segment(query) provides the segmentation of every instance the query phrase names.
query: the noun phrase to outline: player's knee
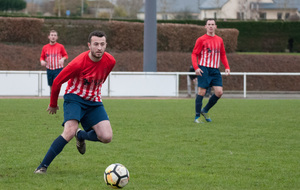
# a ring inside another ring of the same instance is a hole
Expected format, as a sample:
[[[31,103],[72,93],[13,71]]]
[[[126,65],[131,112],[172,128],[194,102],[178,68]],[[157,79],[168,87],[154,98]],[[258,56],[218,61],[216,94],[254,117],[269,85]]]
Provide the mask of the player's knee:
[[[198,95],[203,96],[206,94],[206,90],[204,89],[199,90],[201,89],[198,90]]]
[[[75,135],[76,132],[78,127],[78,122],[74,120],[69,120],[71,121],[67,121],[64,125],[64,130],[62,134],[63,138],[69,142]]]
[[[103,134],[105,135],[98,136],[98,139],[103,143],[110,143],[112,139],[112,134]]]
[[[219,91],[215,92],[215,95],[220,98],[221,98],[222,94],[223,96],[223,91]]]
[[[68,141],[68,142],[75,136],[76,130],[75,128],[68,128],[66,129],[65,129],[61,135],[64,139]]]

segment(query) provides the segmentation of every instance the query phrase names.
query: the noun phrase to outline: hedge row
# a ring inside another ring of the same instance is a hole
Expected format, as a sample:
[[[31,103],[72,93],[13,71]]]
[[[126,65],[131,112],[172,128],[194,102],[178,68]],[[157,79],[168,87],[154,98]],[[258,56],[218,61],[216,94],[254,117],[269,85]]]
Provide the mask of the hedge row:
[[[300,56],[294,55],[279,55],[263,54],[259,55],[251,54],[246,54],[228,53],[227,55],[230,67],[232,72],[291,72],[300,71]],[[0,43],[0,70],[45,70],[45,67],[42,67],[39,61],[41,51],[43,44],[8,44]],[[252,91],[300,91],[300,76],[247,76],[247,90]],[[162,51],[157,53],[157,71],[162,72],[188,72],[191,64],[191,52],[172,52]],[[116,58],[116,65],[112,71],[131,71],[135,72],[139,71],[143,71],[143,52],[139,51],[108,51]],[[227,77],[223,77],[224,91],[243,91],[243,76],[238,76],[232,75]],[[69,58],[64,64],[68,63],[81,53],[87,50],[87,45],[83,46],[66,46],[66,48]],[[180,90],[186,90],[187,77],[183,75],[180,78]],[[11,52],[18,52],[18,56],[11,56]],[[221,63],[220,71],[224,72],[224,67]]]
[[[45,19],[47,20],[30,18],[0,18],[0,41],[5,42],[16,42],[31,43],[44,44],[48,43],[47,35],[50,30],[53,29],[57,30],[59,34],[59,42],[65,45],[86,45],[89,33],[94,30],[103,30],[108,36],[109,48],[120,51],[143,51],[144,24],[136,22],[106,21],[84,20],[77,20]],[[157,51],[174,51],[191,52],[197,38],[207,32],[203,26],[187,24],[157,24]],[[216,33],[221,36],[224,40],[226,51],[229,53],[234,52],[237,46],[237,41],[239,33],[237,29],[218,29]]]
[[[217,21],[217,26],[220,28],[236,28],[239,32],[237,51],[242,52],[285,52],[288,48],[288,40],[293,38],[293,52],[300,52],[300,22],[267,21],[231,21]],[[172,23],[182,23],[199,25],[203,26],[205,24],[204,21],[195,20],[191,20],[179,21],[174,20],[172,21],[161,21],[159,22]]]
[[[29,18],[23,19],[25,18],[18,18],[0,17],[0,41],[10,42],[31,43],[37,43],[41,42],[42,38],[42,29],[44,21],[43,19]]]

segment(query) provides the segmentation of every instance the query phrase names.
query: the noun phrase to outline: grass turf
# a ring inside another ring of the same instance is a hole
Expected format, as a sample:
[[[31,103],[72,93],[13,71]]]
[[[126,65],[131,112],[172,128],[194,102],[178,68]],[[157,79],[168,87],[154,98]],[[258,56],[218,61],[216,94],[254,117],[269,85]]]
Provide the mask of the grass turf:
[[[85,155],[80,155],[75,147],[75,139],[71,141],[49,167],[46,175],[33,174],[34,169],[38,166],[53,141],[64,130],[61,126],[63,119],[63,100],[59,100],[60,109],[56,115],[48,115],[46,111],[49,100],[45,99],[0,99],[0,153],[0,189],[71,189],[110,189],[104,184],[103,173],[106,167],[112,163],[121,163],[127,167],[130,173],[130,182],[124,189],[145,190],[162,190],[221,189],[300,189],[300,173],[299,168],[300,146],[300,133],[299,124],[300,100],[260,100],[238,99],[220,99],[218,104],[209,112],[213,122],[202,124],[193,124],[194,114],[194,99],[170,99],[166,100],[150,99],[104,99],[104,104],[110,118],[114,133],[113,142],[106,144],[87,142],[87,151]]]

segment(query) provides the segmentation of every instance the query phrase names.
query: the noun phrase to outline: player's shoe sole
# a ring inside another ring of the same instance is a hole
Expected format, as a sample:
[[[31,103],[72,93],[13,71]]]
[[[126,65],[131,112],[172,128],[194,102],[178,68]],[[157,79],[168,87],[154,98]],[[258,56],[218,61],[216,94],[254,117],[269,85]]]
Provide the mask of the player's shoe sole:
[[[38,169],[38,168],[33,172],[36,174],[46,174],[47,170],[47,168],[46,167],[42,167]]]
[[[202,111],[201,110],[201,115],[204,117],[207,122],[212,122],[212,121],[209,116],[208,113],[206,113]]]
[[[77,129],[75,136],[76,140],[76,144],[77,150],[80,152],[78,153],[84,154],[86,151],[86,147],[85,140],[82,140],[80,141],[77,136],[79,131],[81,131],[81,130],[79,127],[78,130]]]

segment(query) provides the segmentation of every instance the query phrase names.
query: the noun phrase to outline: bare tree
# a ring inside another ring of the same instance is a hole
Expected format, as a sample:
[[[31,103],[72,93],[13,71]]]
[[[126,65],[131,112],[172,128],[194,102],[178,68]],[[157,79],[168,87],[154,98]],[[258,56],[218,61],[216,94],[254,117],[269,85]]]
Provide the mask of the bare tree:
[[[238,2],[238,11],[237,15],[238,14],[237,18],[241,20],[246,20],[247,18],[247,12],[248,12],[250,7],[247,5],[249,4],[248,0],[241,0],[239,1]]]
[[[170,7],[171,2],[168,0],[160,0],[160,9],[162,13],[166,13],[167,12],[169,7]]]
[[[116,9],[123,10],[125,10],[127,14],[127,17],[132,18],[136,18],[137,16],[138,11],[140,10],[143,5],[144,1],[142,0],[117,0],[116,3]]]
[[[252,2],[250,4],[250,19],[257,20],[259,19],[259,10],[260,12],[259,7],[260,0],[252,0]]]
[[[43,2],[41,5],[41,7],[44,13],[48,13],[53,14],[54,6],[54,1],[46,1],[48,2]]]

